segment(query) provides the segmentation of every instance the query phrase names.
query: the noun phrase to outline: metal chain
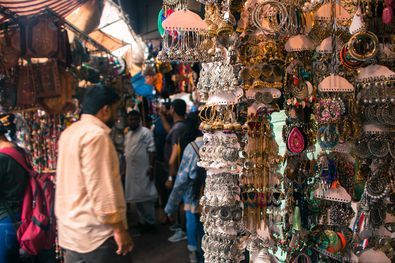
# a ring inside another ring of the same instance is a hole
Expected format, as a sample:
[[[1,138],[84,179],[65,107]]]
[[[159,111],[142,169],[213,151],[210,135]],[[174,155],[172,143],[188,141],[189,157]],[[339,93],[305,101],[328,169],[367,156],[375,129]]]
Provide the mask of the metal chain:
[[[330,72],[334,74],[337,73],[338,65],[338,59],[336,49],[336,45],[337,41],[336,36],[337,27],[336,14],[336,1],[338,0],[331,0],[331,6],[332,12],[331,12],[332,32],[331,36],[332,44],[332,56],[331,60],[332,68],[332,72]]]

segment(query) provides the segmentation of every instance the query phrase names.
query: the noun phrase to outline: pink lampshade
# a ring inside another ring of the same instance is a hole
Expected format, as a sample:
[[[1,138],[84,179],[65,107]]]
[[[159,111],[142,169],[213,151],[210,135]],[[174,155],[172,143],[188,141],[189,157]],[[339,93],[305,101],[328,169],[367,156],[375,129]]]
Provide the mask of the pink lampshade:
[[[359,70],[358,79],[360,81],[366,80],[374,78],[395,78],[395,72],[391,71],[388,67],[380,65],[374,64],[375,65],[370,65],[364,68],[360,68]]]
[[[316,52],[321,53],[326,53],[324,54],[332,53],[333,46],[332,41],[332,37],[328,37],[322,41],[318,47],[317,45]],[[336,51],[339,51],[342,46],[341,45],[339,40],[337,38],[336,45]]]
[[[327,3],[327,4],[322,5],[315,13],[314,15],[316,20],[331,20],[332,16],[332,5],[331,3]],[[351,19],[351,16],[344,7],[338,4],[337,3],[335,8],[336,16],[336,20],[341,21],[345,21]]]
[[[189,10],[185,9],[184,10],[180,10],[173,13],[163,21],[162,25],[166,30],[185,31],[202,31],[207,30],[208,26],[204,20],[197,14]]]
[[[327,77],[318,85],[319,92],[352,92],[355,90],[354,89],[353,85],[344,78],[338,75],[331,75]]]
[[[313,43],[307,36],[299,34],[300,35],[293,36],[289,38],[285,45],[285,49],[287,52],[304,51],[312,50],[314,48],[314,44]]]

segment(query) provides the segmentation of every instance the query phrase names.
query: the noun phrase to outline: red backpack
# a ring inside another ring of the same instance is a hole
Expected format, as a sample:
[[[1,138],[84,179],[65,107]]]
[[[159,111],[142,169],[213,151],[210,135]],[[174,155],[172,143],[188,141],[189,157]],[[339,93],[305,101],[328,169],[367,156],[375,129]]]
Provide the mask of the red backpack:
[[[17,230],[17,237],[22,251],[20,251],[22,254],[37,255],[39,251],[46,249],[51,249],[54,247],[56,235],[56,224],[54,212],[54,208],[55,188],[49,174],[39,174],[33,170],[28,163],[25,155],[20,151],[15,148],[5,148],[0,150],[0,153],[7,155],[12,158],[29,173],[29,181],[24,196],[22,206],[21,221],[18,229]],[[14,216],[10,214],[11,219]]]

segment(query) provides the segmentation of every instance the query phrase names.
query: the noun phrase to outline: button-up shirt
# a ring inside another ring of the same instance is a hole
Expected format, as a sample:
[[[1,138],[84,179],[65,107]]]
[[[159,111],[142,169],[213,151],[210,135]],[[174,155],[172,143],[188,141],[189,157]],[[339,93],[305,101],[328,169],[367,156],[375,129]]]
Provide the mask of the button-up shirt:
[[[57,218],[60,247],[81,253],[87,253],[93,251],[105,242],[109,237],[113,236],[112,224],[123,223],[127,228],[126,217],[126,208],[124,195],[119,172],[119,165],[116,151],[109,134],[111,130],[101,121],[93,115],[82,115],[81,120],[73,124],[62,133],[59,142],[59,150],[56,183],[55,213]]]

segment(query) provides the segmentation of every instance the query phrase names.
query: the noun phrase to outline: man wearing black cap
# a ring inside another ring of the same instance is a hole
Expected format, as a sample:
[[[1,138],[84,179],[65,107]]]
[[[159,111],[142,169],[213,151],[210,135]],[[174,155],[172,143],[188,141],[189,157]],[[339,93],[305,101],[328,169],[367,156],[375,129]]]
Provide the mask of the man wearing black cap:
[[[95,86],[88,89],[83,99],[83,113],[80,120],[72,125],[63,132],[59,141],[59,151],[56,182],[55,212],[57,217],[59,240],[60,246],[66,250],[65,257],[65,263],[78,262],[94,263],[109,262],[131,262],[131,251],[133,247],[133,242],[127,231],[126,210],[125,200],[119,172],[118,157],[114,146],[110,137],[111,127],[114,122],[117,104],[120,98],[112,88],[101,86]]]
[[[184,135],[187,128],[185,121],[185,117],[187,106],[185,101],[181,99],[176,99],[171,102],[170,110],[169,112],[173,120],[173,125],[167,135],[165,143],[164,156],[164,167],[168,174],[168,178],[165,184],[168,194],[166,200],[170,193],[172,188],[181,158],[181,153],[182,151],[180,141],[181,143],[181,137]],[[180,220],[180,215],[178,215],[177,221],[172,227],[172,229],[177,232],[168,240],[171,242],[177,242],[187,238],[186,237],[185,234],[179,226]],[[170,126],[167,120],[163,114],[161,114],[161,119],[165,129]],[[165,204],[162,205],[166,206],[167,200]]]
[[[165,144],[164,155],[164,160],[166,169],[169,173],[168,182],[172,182],[175,175],[176,175],[179,162],[181,157],[180,154],[180,140],[186,129],[185,118],[186,110],[187,106],[185,101],[181,99],[176,99],[171,102],[170,110],[169,112],[171,116],[173,121],[173,125],[167,135]],[[165,129],[168,124],[167,119],[161,116],[162,121],[165,127]],[[168,183],[170,189],[172,184]]]

